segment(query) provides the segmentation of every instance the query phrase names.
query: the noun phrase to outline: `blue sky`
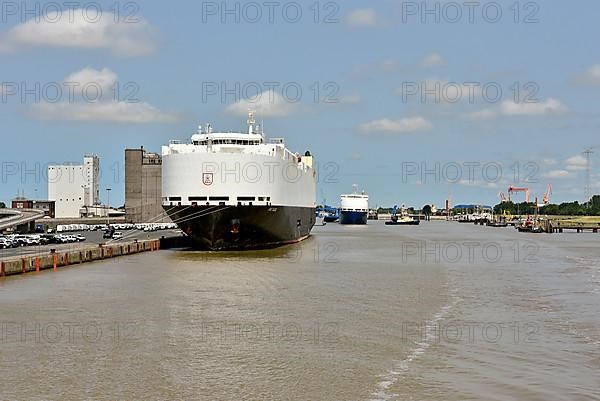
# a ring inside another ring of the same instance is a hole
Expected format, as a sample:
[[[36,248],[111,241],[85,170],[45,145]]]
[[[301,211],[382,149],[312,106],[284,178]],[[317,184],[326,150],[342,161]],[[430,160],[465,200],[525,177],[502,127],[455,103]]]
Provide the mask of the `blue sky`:
[[[4,94],[0,106],[2,128],[0,200],[8,201],[21,189],[29,196],[46,197],[47,189],[41,170],[50,162],[79,161],[87,151],[101,156],[103,188],[112,187],[111,204],[123,203],[123,149],[142,145],[156,151],[171,138],[186,140],[199,124],[209,122],[223,130],[243,128],[249,103],[264,120],[268,136],[285,137],[291,150],[311,150],[320,164],[319,198],[336,205],[339,195],[357,184],[371,195],[371,206],[403,203],[418,206],[431,202],[441,206],[451,193],[454,203],[494,203],[510,185],[531,187],[533,196],[541,197],[549,182],[553,187],[553,201],[582,200],[585,186],[585,161],[580,152],[599,143],[600,55],[594,42],[600,32],[596,22],[600,7],[595,1],[518,3],[518,22],[513,2],[492,3],[483,1],[469,22],[469,9],[461,6],[462,18],[453,24],[457,3],[427,1],[428,8],[437,12],[422,15],[421,2],[369,1],[274,3],[273,23],[269,21],[269,8],[262,3],[238,3],[238,13],[224,14],[221,3],[193,1],[121,3],[116,16],[114,2],[99,2],[104,12],[96,22],[89,3],[81,2],[71,18],[67,5],[58,13],[46,3],[16,3],[16,9],[3,7],[0,29],[1,80]],[[94,104],[76,89],[72,100],[65,91],[54,98],[50,87],[66,82],[93,83],[104,91]],[[256,82],[262,95],[258,103],[248,102],[243,93],[207,95],[206,88],[212,83],[251,88]],[[421,93],[401,96],[408,84],[438,92],[421,99]],[[303,89],[296,104],[281,91],[283,86]],[[494,104],[493,95],[480,93],[483,86],[502,89],[502,95]],[[594,193],[600,191],[600,175],[594,166],[592,178]],[[22,99],[22,87],[15,91],[15,82],[35,92]],[[303,11],[297,22],[291,22],[298,7]],[[498,4],[503,15],[492,23]],[[439,162],[439,170],[422,177],[421,170],[435,171]],[[44,16],[38,19],[25,9],[36,11]],[[264,14],[252,23],[257,8]],[[228,9],[235,10],[236,2],[227,2]],[[278,82],[271,94],[268,82]],[[591,159],[597,165],[599,147]],[[324,102],[327,94],[338,103]],[[472,83],[473,101],[466,83]],[[315,4],[320,12],[315,23]],[[515,83],[520,89],[516,99]]]

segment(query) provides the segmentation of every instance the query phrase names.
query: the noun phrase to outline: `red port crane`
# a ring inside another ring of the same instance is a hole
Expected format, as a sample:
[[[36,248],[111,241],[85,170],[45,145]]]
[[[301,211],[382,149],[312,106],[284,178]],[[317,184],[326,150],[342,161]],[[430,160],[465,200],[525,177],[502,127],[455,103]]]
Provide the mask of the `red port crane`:
[[[552,185],[550,184],[548,184],[547,190],[543,197],[543,203],[544,205],[548,205],[550,202],[550,197],[552,194]]]
[[[508,190],[508,197],[509,201],[512,201],[512,193],[515,192],[525,192],[526,202],[529,203],[530,201],[530,193],[529,188],[521,188],[510,186]]]

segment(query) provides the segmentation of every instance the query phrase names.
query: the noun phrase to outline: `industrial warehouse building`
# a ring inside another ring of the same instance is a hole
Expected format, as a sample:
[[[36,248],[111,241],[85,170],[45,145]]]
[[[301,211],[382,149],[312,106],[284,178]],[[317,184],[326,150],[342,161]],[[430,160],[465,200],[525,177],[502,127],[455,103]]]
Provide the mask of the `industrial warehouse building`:
[[[48,199],[55,202],[55,218],[80,218],[83,207],[97,205],[100,203],[99,181],[100,169],[98,156],[91,154],[86,154],[84,158],[83,164],[67,163],[60,165],[48,165]]]
[[[164,211],[161,204],[162,182],[162,158],[160,154],[148,152],[142,147],[138,149],[125,149],[125,199],[126,221],[132,223],[155,223],[170,222],[170,220]]]
[[[55,201],[39,200],[31,200],[24,197],[19,196],[12,200],[11,208],[16,209],[30,209],[34,210],[43,211],[45,217],[54,218],[55,216]]]

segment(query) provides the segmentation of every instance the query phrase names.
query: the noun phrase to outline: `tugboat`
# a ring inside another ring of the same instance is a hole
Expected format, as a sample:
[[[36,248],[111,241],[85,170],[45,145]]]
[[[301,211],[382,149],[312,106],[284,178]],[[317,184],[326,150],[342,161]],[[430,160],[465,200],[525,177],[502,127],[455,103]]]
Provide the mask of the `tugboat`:
[[[405,225],[414,226],[420,224],[420,220],[410,217],[406,209],[403,204],[400,212],[401,216],[399,218],[397,214],[398,208],[399,206],[395,205],[392,212],[391,221],[385,222],[385,225]]]
[[[327,212],[326,212],[322,210],[317,210],[316,215],[315,227],[316,226],[325,226],[327,223],[325,219]]]
[[[340,217],[338,209],[331,206],[325,205],[323,207],[318,209],[319,212],[322,212],[322,214],[326,223],[333,223],[339,220]]]

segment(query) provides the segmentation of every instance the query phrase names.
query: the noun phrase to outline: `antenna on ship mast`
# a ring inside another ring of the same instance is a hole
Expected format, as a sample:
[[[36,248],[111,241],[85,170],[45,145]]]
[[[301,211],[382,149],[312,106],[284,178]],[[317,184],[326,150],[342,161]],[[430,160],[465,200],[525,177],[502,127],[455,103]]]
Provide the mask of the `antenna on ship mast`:
[[[209,152],[212,152],[213,139],[212,138],[212,127],[211,123],[207,123],[206,125],[207,143],[207,148]]]

